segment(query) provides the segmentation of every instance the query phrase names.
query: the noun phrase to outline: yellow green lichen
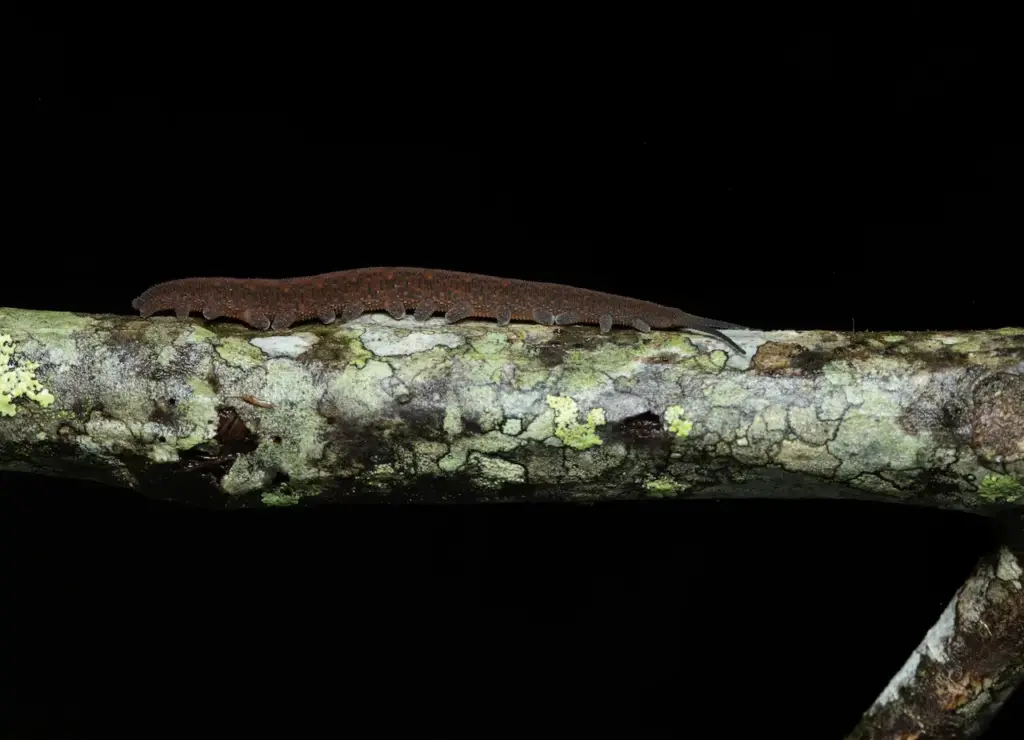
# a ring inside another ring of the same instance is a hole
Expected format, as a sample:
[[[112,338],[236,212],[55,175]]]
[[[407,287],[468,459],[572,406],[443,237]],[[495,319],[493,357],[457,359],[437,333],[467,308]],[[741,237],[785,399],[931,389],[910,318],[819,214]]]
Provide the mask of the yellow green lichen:
[[[604,443],[595,433],[596,426],[606,424],[604,409],[597,408],[591,409],[587,416],[585,423],[580,423],[577,419],[579,411],[578,405],[572,398],[560,396],[548,395],[546,401],[555,413],[555,434],[565,445],[582,450]]]
[[[1024,484],[1014,476],[1008,475],[988,474],[981,483],[979,495],[986,500],[1012,503],[1024,496]]]
[[[669,431],[679,437],[687,437],[690,433],[692,429],[693,423],[685,417],[685,410],[680,406],[674,405],[667,408],[665,414],[665,419],[668,424]]]
[[[657,478],[649,479],[644,482],[644,487],[649,497],[657,498],[674,497],[686,487],[677,481],[669,477],[662,476]]]
[[[362,329],[356,335],[347,337],[347,348],[349,354],[349,364],[361,370],[368,361],[374,357],[374,354],[363,345],[361,338],[362,334]],[[344,335],[339,331],[339,337]]]
[[[720,370],[725,367],[728,360],[728,355],[724,350],[716,349],[705,355],[701,355],[700,358],[706,358],[701,364],[705,369],[712,370],[710,369]]]
[[[54,396],[36,379],[35,372],[39,365],[23,358],[15,359],[15,346],[10,335],[0,335],[0,416],[15,416],[16,410],[13,401],[20,397],[25,397],[45,408],[54,402]]]
[[[824,476],[831,476],[840,465],[841,461],[831,454],[825,444],[813,445],[798,439],[783,439],[779,444],[776,456],[776,462],[786,470],[811,473]]]

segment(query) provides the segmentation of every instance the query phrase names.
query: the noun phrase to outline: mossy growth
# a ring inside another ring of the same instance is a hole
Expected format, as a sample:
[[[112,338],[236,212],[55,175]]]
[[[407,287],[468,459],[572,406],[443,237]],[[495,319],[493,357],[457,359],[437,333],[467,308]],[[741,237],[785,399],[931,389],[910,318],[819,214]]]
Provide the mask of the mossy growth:
[[[984,499],[995,502],[1002,502],[1013,503],[1024,496],[1024,484],[1014,476],[1008,475],[988,474],[981,483],[979,494]]]

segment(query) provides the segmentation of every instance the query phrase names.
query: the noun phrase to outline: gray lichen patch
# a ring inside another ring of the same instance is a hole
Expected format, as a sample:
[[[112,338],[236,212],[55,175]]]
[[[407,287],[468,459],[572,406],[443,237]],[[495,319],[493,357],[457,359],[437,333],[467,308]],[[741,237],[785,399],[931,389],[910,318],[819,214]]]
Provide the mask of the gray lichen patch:
[[[293,360],[279,358],[268,361],[265,366],[265,375],[259,389],[260,397],[273,404],[273,408],[254,408],[245,413],[251,420],[250,426],[259,436],[259,446],[249,456],[249,462],[262,467],[274,474],[283,474],[297,482],[311,477],[318,478],[322,475],[318,468],[327,441],[328,423],[318,412],[318,404],[322,393],[309,367]]]
[[[518,435],[522,430],[522,420],[517,418],[511,418],[506,420],[502,428],[502,432],[507,435],[514,436]]]
[[[469,385],[458,385],[455,391],[453,400],[462,410],[460,423],[471,422],[485,432],[491,431],[497,428],[503,420],[504,416],[499,397],[499,388],[493,385]]]
[[[435,329],[415,328],[403,332],[390,327],[374,326],[362,333],[361,340],[363,346],[377,357],[405,356],[427,351],[437,347],[454,348],[465,344],[465,337],[450,331],[439,331]]]
[[[574,481],[593,481],[621,467],[628,458],[629,451],[623,442],[617,440],[605,445],[586,448],[576,452],[567,449],[564,460],[565,480]]]
[[[276,472],[268,468],[263,462],[249,456],[240,456],[235,462],[220,482],[221,489],[230,496],[238,496],[267,489],[274,480]]]
[[[294,332],[289,334],[253,337],[249,342],[258,348],[267,356],[273,358],[280,357],[297,358],[304,354],[320,341],[319,337],[315,334],[307,332]]]
[[[523,465],[505,460],[501,458],[472,451],[467,460],[467,466],[482,488],[497,490],[510,483],[523,483],[527,480],[526,469]]]

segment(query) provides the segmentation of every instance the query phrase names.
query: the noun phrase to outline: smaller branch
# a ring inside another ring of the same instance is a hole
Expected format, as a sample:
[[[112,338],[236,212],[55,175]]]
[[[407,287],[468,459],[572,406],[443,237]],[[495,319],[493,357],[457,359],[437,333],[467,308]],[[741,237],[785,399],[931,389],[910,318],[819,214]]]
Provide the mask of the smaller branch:
[[[1024,570],[1018,557],[1005,546],[996,553],[982,559],[922,641],[867,712],[846,740],[877,740],[897,738],[978,738],[1006,700],[1024,679]]]

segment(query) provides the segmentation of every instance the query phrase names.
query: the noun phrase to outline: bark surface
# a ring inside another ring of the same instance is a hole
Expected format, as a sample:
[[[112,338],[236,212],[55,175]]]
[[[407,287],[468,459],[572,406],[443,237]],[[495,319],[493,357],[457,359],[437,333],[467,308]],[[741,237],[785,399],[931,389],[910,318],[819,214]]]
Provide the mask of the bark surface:
[[[0,469],[96,479],[162,498],[216,507],[295,505],[335,501],[446,501],[587,500],[650,497],[853,497],[1000,514],[1024,506],[1024,328],[963,333],[849,334],[825,332],[729,332],[750,354],[727,354],[714,339],[675,331],[601,333],[590,326],[555,327],[470,321],[449,325],[439,318],[423,323],[374,314],[346,324],[296,326],[285,332],[258,332],[233,323],[0,309]]]

